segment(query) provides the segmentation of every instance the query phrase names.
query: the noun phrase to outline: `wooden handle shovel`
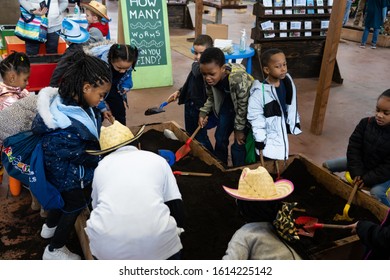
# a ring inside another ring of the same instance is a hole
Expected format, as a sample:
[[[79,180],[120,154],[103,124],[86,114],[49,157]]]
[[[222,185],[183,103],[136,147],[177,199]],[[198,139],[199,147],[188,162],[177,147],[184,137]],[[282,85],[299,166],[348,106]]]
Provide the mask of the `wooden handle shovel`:
[[[183,146],[178,149],[175,154],[176,159],[176,163],[178,161],[189,153],[191,149],[190,146],[190,144],[194,138],[201,128],[201,126],[198,126],[196,130],[194,132],[186,142]]]
[[[192,176],[210,176],[213,174],[209,173],[193,172],[177,171],[173,171],[174,176],[175,175]]]

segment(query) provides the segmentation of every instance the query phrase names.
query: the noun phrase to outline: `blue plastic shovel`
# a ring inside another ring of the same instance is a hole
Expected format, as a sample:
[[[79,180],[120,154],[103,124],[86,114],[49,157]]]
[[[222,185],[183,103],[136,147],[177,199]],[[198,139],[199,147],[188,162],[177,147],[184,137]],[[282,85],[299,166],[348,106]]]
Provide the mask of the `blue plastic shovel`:
[[[151,115],[160,113],[162,112],[166,112],[164,111],[166,110],[162,109],[170,103],[174,101],[173,98],[172,100],[163,102],[159,107],[155,107],[149,108],[145,111],[145,115]]]

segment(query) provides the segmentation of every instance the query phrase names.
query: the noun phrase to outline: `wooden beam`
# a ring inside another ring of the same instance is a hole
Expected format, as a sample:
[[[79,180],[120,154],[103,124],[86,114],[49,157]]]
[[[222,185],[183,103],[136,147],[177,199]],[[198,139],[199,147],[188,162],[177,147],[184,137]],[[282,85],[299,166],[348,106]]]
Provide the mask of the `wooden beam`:
[[[121,8],[122,10],[121,4],[121,0],[119,0],[118,7],[118,11],[117,34],[117,42],[120,44],[124,44],[125,42],[124,35],[123,20],[122,13]]]
[[[203,10],[203,0],[196,0],[195,3],[195,38],[202,34],[202,28]]]
[[[342,0],[338,1],[334,1],[328,29],[322,61],[319,80],[317,88],[317,93],[312,117],[311,128],[311,132],[316,135],[322,134],[322,132],[325,116],[332,79],[341,32],[342,24],[347,0]]]

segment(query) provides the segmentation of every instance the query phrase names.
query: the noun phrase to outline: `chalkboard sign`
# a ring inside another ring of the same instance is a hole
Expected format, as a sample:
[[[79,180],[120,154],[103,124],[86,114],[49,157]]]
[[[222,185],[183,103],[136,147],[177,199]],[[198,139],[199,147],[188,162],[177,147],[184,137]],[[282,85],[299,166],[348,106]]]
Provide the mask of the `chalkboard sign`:
[[[139,57],[137,62],[136,71],[133,76],[134,84],[134,88],[146,88],[153,87],[168,86],[173,84],[172,73],[171,53],[170,48],[168,18],[166,1],[162,0],[120,0],[122,14],[123,32],[125,43],[135,46],[139,49]]]

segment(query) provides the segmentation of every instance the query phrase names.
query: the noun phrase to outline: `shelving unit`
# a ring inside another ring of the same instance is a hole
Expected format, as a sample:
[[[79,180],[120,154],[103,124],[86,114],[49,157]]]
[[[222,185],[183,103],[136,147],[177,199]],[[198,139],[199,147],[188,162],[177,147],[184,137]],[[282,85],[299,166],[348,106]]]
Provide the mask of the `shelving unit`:
[[[295,78],[306,78],[319,77],[326,37],[326,33],[328,29],[326,23],[329,24],[330,14],[332,6],[328,5],[328,1],[324,0],[324,5],[318,6],[314,0],[314,6],[285,6],[285,0],[281,1],[282,5],[277,8],[274,4],[277,0],[272,0],[272,7],[263,5],[263,0],[259,0],[253,7],[253,13],[256,17],[255,26],[251,31],[251,37],[254,41],[254,48],[262,52],[270,48],[278,48],[284,51],[286,55],[288,66],[288,72]],[[341,84],[342,80],[336,60],[333,81]],[[253,63],[253,73],[260,76],[255,78],[262,79],[260,63],[258,59],[257,63]],[[273,24],[273,30],[265,30],[267,24]],[[305,29],[305,22],[309,22],[310,26]],[[320,9],[324,13],[317,13]],[[284,22],[284,29],[282,27]]]

